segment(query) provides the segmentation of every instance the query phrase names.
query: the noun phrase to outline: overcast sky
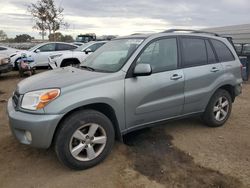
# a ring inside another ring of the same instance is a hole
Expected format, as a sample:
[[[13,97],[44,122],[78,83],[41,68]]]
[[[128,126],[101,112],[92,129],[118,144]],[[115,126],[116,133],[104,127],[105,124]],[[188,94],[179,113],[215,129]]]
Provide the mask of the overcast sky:
[[[70,24],[70,28],[66,30],[61,30],[62,33],[75,36],[80,33],[93,32],[99,35],[108,34],[125,35],[137,32],[147,32],[162,31],[171,28],[191,28],[198,29],[202,28],[242,24],[250,23],[250,5],[249,0],[218,0],[214,1],[210,0],[189,0],[187,1],[181,0],[103,0],[55,0],[57,5],[61,5],[64,9],[64,16],[66,21]],[[0,13],[0,30],[4,30],[8,35],[8,37],[12,37],[18,34],[27,33],[38,38],[38,32],[32,29],[32,21],[30,16],[27,12],[27,5],[32,2],[36,2],[33,0],[1,0]]]

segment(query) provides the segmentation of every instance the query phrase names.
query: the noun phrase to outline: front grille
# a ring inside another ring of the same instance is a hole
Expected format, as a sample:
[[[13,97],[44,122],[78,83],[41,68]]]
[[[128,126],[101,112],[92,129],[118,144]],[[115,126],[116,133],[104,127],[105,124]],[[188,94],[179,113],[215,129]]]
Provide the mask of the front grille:
[[[15,106],[19,105],[18,104],[19,99],[20,95],[19,93],[15,91],[13,97],[12,98]]]

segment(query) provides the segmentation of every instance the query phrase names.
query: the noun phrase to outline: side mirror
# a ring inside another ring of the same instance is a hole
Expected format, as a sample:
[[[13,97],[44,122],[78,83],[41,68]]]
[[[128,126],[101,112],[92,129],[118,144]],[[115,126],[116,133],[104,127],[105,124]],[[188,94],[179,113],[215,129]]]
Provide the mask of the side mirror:
[[[133,75],[136,76],[147,76],[152,74],[152,69],[150,64],[137,64],[134,70]]]
[[[37,53],[40,53],[40,49],[37,49],[33,52]]]
[[[85,54],[91,53],[93,51],[89,48],[85,50]]]

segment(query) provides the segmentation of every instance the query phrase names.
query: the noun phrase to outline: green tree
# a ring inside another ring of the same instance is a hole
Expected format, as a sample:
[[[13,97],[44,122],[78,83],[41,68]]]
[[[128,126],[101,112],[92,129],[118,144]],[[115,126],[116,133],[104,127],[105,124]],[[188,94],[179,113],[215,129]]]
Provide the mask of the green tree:
[[[33,38],[34,40],[34,38],[27,34],[23,34],[19,35],[16,35],[16,37],[14,39],[15,42],[30,42]]]
[[[73,42],[74,40],[72,36],[70,35],[63,35],[62,33],[58,32],[54,33],[53,35],[53,33],[48,36],[49,40],[49,41],[53,41],[68,42]]]
[[[48,36],[50,42],[51,41],[62,41],[64,36],[59,32],[55,32],[57,33],[53,33]]]
[[[70,35],[66,35],[64,36],[62,41],[65,42],[74,42],[74,40],[72,36]]]
[[[8,40],[7,39],[7,34],[2,30],[0,30],[0,41]]]

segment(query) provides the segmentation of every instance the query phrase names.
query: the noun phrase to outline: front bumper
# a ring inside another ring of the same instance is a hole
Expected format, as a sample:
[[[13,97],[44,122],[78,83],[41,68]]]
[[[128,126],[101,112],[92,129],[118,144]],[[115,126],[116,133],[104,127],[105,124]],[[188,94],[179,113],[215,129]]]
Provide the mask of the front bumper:
[[[10,63],[6,64],[0,65],[0,73],[5,73],[10,72],[13,68],[12,64]]]
[[[24,113],[25,112],[16,111],[14,107],[12,102],[12,98],[10,98],[8,102],[7,110],[9,118],[9,123],[12,133],[20,143],[32,146],[32,147],[43,148],[45,149],[50,147],[56,127],[63,116],[62,114],[58,115],[51,115],[41,114],[43,115]],[[26,132],[27,133],[28,131],[31,135],[31,140],[27,138]]]
[[[51,59],[50,57],[49,60],[49,65],[51,69],[55,69],[59,67],[58,66],[56,61]]]

